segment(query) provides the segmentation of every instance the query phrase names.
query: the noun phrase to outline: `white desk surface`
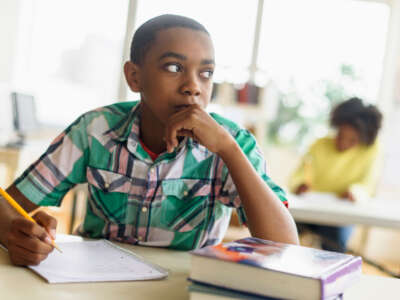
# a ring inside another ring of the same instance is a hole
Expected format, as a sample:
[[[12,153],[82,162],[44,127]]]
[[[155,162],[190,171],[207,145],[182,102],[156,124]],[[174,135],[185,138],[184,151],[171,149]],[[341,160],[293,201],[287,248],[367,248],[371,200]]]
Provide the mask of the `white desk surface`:
[[[190,267],[190,254],[183,251],[175,251],[159,248],[142,247],[118,244],[130,250],[150,261],[170,270],[170,274],[167,279],[154,281],[144,281],[93,283],[67,284],[48,284],[43,279],[27,268],[13,266],[10,262],[7,253],[0,248],[0,298],[10,300],[18,299],[41,300],[51,299],[64,300],[100,300],[104,299],[133,300],[137,299],[144,300],[148,299],[161,300],[186,300],[190,298],[187,289],[188,283],[187,279]],[[358,300],[381,299],[390,300],[399,299],[400,280],[391,278],[363,275],[360,280],[347,290],[344,295],[344,300]]]
[[[310,193],[310,195],[305,194],[301,196],[289,195],[289,210],[296,221],[301,222],[305,222],[324,225],[362,225],[384,227],[396,229],[400,229],[400,202],[388,201],[373,199],[365,203],[354,203],[337,198],[328,194]]]

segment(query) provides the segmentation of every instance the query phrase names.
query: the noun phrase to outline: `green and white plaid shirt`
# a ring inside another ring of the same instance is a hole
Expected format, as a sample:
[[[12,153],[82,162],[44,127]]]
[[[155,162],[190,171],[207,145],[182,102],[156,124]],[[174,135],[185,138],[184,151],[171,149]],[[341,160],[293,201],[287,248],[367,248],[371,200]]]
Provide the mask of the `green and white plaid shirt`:
[[[139,139],[140,110],[137,102],[123,102],[100,108],[82,115],[61,134],[53,142],[44,154],[15,181],[16,187],[31,201],[42,206],[59,206],[64,195],[76,184],[88,182],[88,200],[86,216],[78,231],[82,235],[93,238],[105,238],[116,241],[143,245],[168,247],[187,250],[221,242],[228,226],[232,207],[236,208],[242,223],[246,223],[246,217],[235,186],[227,168],[221,158],[190,138],[185,138],[172,153],[162,153],[154,162],[141,145]],[[231,133],[258,173],[286,205],[285,193],[270,180],[265,171],[265,162],[252,135],[232,122],[212,113],[211,116],[221,125]]]

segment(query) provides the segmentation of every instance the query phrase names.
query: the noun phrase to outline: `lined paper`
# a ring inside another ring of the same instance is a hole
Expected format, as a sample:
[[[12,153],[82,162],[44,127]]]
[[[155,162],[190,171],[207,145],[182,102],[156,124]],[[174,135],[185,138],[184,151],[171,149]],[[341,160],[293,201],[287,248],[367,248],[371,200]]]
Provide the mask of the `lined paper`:
[[[164,278],[168,276],[168,272],[162,268],[146,261],[132,252],[119,247],[106,240],[71,242],[58,243],[63,252],[54,251],[43,261],[37,266],[30,266],[28,267],[41,276],[50,283],[94,282],[117,281],[151,280]]]

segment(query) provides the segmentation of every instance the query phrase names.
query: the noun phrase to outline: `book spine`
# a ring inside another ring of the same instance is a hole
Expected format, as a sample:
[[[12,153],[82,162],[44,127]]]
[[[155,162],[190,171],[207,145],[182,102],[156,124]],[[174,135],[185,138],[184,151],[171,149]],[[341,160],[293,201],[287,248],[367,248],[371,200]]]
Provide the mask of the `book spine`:
[[[341,268],[321,278],[321,299],[326,299],[333,296],[344,292],[344,290],[360,277],[361,273],[362,260],[361,257],[355,257],[345,264],[341,266]]]

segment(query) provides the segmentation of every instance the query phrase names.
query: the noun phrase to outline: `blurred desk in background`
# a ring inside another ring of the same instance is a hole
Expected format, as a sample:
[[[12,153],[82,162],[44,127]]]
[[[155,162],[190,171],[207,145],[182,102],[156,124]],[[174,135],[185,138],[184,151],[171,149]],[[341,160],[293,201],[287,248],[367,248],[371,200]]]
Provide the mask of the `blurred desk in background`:
[[[296,222],[332,226],[363,225],[360,229],[360,241],[356,250],[361,253],[365,253],[370,233],[370,227],[380,227],[400,230],[400,202],[374,198],[367,202],[355,203],[338,198],[331,194],[313,192],[298,196],[291,194],[288,195],[289,201],[289,209]]]
[[[41,156],[50,144],[52,139],[39,139],[37,140],[29,140],[25,144],[18,147],[8,146],[0,146],[0,164],[5,168],[5,172],[6,176],[1,183],[2,186],[7,187],[27,168]]]
[[[400,202],[373,198],[369,202],[355,203],[341,199],[329,194],[319,193],[311,193],[298,196],[292,194],[288,195],[289,199],[289,209],[294,219],[299,222],[334,226],[361,225],[381,227],[396,229],[400,229]]]
[[[20,152],[19,149],[15,148],[4,147],[0,147],[0,164],[5,167],[4,168],[5,170],[4,175],[2,178],[1,186],[3,187],[7,187],[12,183],[16,176],[17,171]]]

